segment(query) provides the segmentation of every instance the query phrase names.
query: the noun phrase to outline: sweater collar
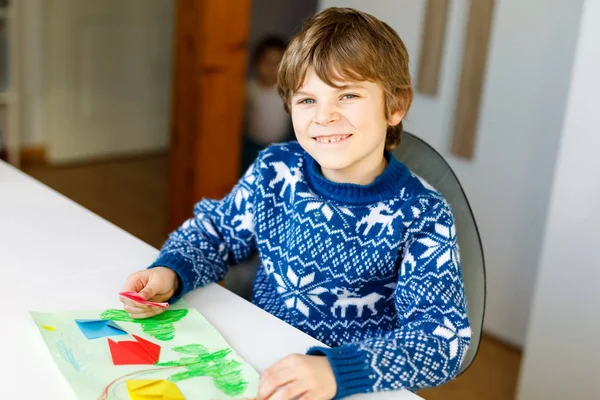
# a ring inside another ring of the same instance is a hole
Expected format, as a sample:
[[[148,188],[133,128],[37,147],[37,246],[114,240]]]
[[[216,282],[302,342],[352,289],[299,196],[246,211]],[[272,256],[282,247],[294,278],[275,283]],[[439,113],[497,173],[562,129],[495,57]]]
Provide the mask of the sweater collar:
[[[320,166],[313,157],[304,151],[305,165],[305,173],[308,183],[313,191],[317,194],[327,199],[346,204],[353,205],[363,205],[375,203],[396,197],[400,192],[410,174],[408,168],[401,163],[389,152],[385,152],[385,157],[388,161],[388,165],[382,174],[377,177],[371,184],[366,185],[362,185],[347,183],[337,183],[329,180],[322,175]]]

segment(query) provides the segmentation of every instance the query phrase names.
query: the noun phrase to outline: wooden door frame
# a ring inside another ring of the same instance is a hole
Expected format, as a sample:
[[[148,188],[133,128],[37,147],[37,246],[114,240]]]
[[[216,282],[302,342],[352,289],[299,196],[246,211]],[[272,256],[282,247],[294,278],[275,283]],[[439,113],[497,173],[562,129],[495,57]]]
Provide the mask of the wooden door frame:
[[[245,93],[245,83],[251,0],[177,0],[175,21],[174,72],[172,95],[172,110],[169,161],[169,190],[168,195],[169,213],[168,230],[172,231],[192,215],[193,205],[202,198],[220,199],[230,191],[239,178],[242,116]]]

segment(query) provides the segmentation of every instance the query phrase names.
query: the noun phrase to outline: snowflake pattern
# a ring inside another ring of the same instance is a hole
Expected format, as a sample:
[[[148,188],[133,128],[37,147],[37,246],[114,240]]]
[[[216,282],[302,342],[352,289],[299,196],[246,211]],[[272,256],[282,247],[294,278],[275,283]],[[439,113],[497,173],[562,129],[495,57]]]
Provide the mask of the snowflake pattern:
[[[434,229],[423,232],[423,237],[418,238],[416,242],[420,244],[418,259],[422,265],[427,265],[433,260],[435,260],[435,264],[438,269],[445,266],[449,263],[455,271],[458,271],[460,262],[458,252],[458,247],[456,243],[456,231],[454,223],[447,225],[444,220],[449,219],[447,210],[441,210],[434,217],[436,221],[434,224]],[[406,263],[414,268],[416,262],[413,254],[406,253]]]
[[[471,328],[469,327],[458,329],[456,327],[448,318],[444,318],[444,326],[438,326],[433,332],[434,335],[438,336],[450,341],[450,360],[454,359],[458,354],[459,350],[459,344],[460,340],[465,340],[470,339],[471,335]]]
[[[295,272],[289,267],[284,279],[281,274],[273,273],[273,277],[277,283],[277,291],[282,297],[286,306],[290,309],[296,309],[306,317],[310,317],[310,304],[313,309],[318,310],[317,306],[322,306],[326,304],[318,296],[329,291],[325,287],[313,285],[316,276],[314,272],[299,278]]]

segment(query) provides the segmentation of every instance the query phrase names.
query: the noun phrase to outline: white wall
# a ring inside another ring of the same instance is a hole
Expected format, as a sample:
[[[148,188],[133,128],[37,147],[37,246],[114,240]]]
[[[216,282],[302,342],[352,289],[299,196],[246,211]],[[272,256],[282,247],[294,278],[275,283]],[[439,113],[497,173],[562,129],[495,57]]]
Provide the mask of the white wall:
[[[46,136],[44,116],[43,67],[43,0],[25,0],[22,5],[22,9],[24,25],[21,30],[22,34],[21,42],[23,46],[22,58],[23,100],[23,122],[21,127],[22,137],[22,145],[31,146],[44,145]]]
[[[586,0],[577,49],[565,123],[563,128],[540,264],[521,374],[519,399],[600,399],[599,371],[600,363],[600,348],[598,336],[600,329],[600,202],[600,159],[597,154],[600,147],[600,114],[598,110],[598,94],[600,90],[600,47],[597,42],[600,35],[600,1]]]
[[[449,151],[467,20],[468,0],[451,1],[439,95],[434,98],[417,93],[405,123],[405,129],[424,138],[445,156],[461,180],[476,215],[485,249],[488,284],[488,299],[485,326],[487,331],[517,345],[523,345],[531,298],[531,293],[539,254],[559,136],[565,108],[568,85],[581,9],[582,0],[497,0],[482,102],[474,161],[466,161],[453,156]],[[321,0],[320,8],[332,6],[350,6],[371,13],[391,25],[405,41],[411,56],[411,69],[415,83],[418,61],[425,2],[421,0]]]
[[[26,23],[23,29],[23,36],[22,40],[25,50],[23,66],[24,92],[24,99],[26,106],[23,111],[22,141],[23,145],[44,145],[46,141],[44,102],[43,36],[44,28],[43,24],[44,0],[24,0],[23,11]],[[302,22],[315,12],[317,5],[317,0],[305,0],[301,1],[291,0],[253,0],[252,3],[249,45],[251,51],[264,35],[271,34],[277,34],[289,39],[300,27]]]

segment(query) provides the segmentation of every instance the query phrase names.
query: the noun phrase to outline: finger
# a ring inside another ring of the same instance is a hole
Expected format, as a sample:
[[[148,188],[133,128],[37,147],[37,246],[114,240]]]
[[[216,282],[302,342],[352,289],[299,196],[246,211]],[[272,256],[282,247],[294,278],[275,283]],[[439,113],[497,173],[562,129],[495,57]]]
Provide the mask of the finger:
[[[151,279],[146,286],[141,290],[137,293],[146,300],[150,300],[151,299],[156,295],[158,291],[157,286]]]
[[[143,307],[124,305],[124,309],[127,313],[134,314],[140,314],[147,313],[155,310],[151,307],[145,306]]]
[[[138,292],[144,288],[148,282],[148,274],[146,270],[142,270],[144,271],[139,271],[130,275],[127,279],[122,291],[129,291]]]
[[[150,299],[149,300],[153,302],[157,302],[161,303],[163,302],[167,302],[173,297],[174,291],[172,290],[169,291],[163,294],[158,294],[153,297]]]
[[[300,382],[296,380],[291,382],[288,384],[278,388],[267,400],[295,400],[299,396],[303,395],[307,392],[307,388]]]
[[[165,310],[164,309],[157,307],[156,308],[146,311],[139,311],[133,310],[130,312],[131,311],[127,311],[130,317],[134,319],[142,319],[152,317],[161,313]]]
[[[145,319],[153,317],[163,312],[165,310],[160,309],[160,310],[153,311],[145,313],[135,314],[129,314],[130,318],[135,319]]]
[[[124,306],[125,311],[135,314],[142,314],[163,310],[163,308],[156,306],[144,306],[143,308],[139,306],[133,306],[135,307],[128,306]]]
[[[258,400],[262,400],[267,399],[274,393],[276,389],[291,382],[294,378],[294,371],[285,367],[285,358],[267,369],[261,376],[259,382],[259,391]]]

